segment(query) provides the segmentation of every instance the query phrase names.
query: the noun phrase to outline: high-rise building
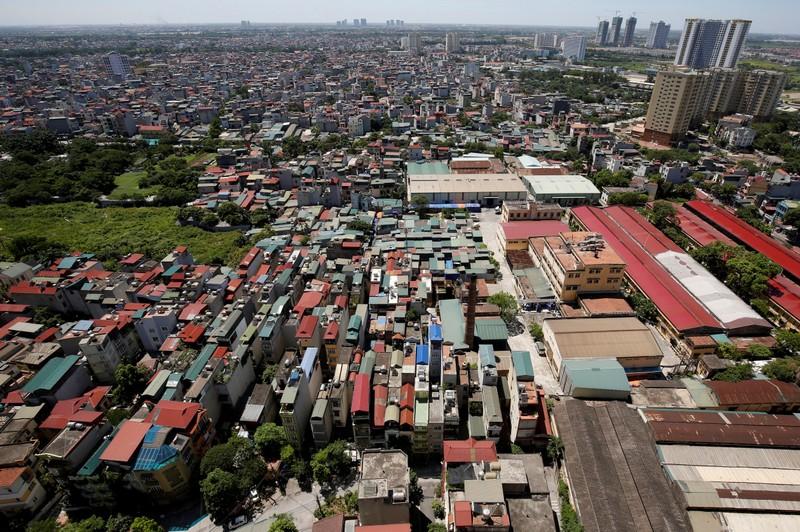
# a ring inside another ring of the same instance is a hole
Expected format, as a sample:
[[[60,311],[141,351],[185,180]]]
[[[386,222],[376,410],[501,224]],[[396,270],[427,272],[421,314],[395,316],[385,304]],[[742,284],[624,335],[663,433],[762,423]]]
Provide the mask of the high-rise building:
[[[554,33],[536,33],[534,36],[534,48],[556,48],[558,44],[558,34]]]
[[[620,41],[620,37],[622,22],[623,21],[622,17],[617,16],[612,18],[610,32],[607,43],[615,47],[619,45]]]
[[[708,117],[736,113],[747,114],[762,119],[770,116],[775,110],[787,78],[786,73],[760,70],[752,71],[740,71],[729,69],[714,68],[702,71],[662,71],[658,73],[647,112],[643,140],[667,144],[683,137],[690,127],[698,124]]]
[[[735,67],[737,63],[751,25],[751,21],[745,20],[726,20],[686,19],[683,32],[680,38],[675,60],[675,65],[699,69],[712,67],[731,68]]]
[[[419,33],[414,32],[408,34],[408,48],[409,52],[415,55],[420,54],[422,49],[421,42],[421,38]]]
[[[607,44],[608,40],[609,32],[609,23],[606,19],[599,22],[598,26],[595,40],[597,45],[603,45]]]
[[[656,49],[667,49],[668,38],[671,26],[662,21],[658,22],[651,22],[647,42],[646,44],[647,48]]]
[[[133,73],[130,65],[128,56],[120,54],[116,52],[111,52],[103,58],[104,65],[107,75],[112,76],[125,77]]]
[[[360,19],[353,18],[353,25],[355,26],[359,26],[360,24]]]
[[[363,26],[367,26],[367,19],[365,18],[361,18],[360,21],[360,25]]]
[[[562,42],[562,54],[565,59],[572,60],[578,62],[584,61],[586,50],[586,35],[574,34],[576,35],[569,35],[565,36]]]
[[[446,40],[445,45],[447,53],[456,53],[460,52],[460,41],[459,34],[455,32],[448,32],[446,35]]]
[[[631,47],[633,44],[635,31],[637,20],[635,17],[629,17],[626,21],[625,29],[622,40],[621,45],[623,47]]]

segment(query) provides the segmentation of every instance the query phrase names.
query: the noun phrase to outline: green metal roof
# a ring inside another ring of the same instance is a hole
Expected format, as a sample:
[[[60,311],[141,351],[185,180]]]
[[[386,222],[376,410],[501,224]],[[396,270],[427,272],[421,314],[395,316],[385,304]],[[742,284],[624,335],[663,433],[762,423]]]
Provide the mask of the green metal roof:
[[[476,439],[485,439],[486,435],[485,428],[482,416],[478,416],[470,415],[468,420],[469,436]]]
[[[33,393],[42,390],[48,391],[53,389],[65,375],[69,372],[79,359],[80,357],[76,355],[72,355],[62,358],[55,358],[48,361],[43,368],[38,371],[30,381],[23,387],[23,391],[27,393]]]
[[[489,319],[480,319],[475,321],[475,336],[483,341],[499,341],[508,339],[508,331],[505,322],[499,318],[493,318]]]
[[[696,405],[701,408],[713,408],[719,406],[710,388],[701,382],[692,378],[686,377],[681,379],[682,383],[689,392]]]
[[[216,347],[216,344],[207,344],[202,350],[198,356],[184,375],[186,379],[192,382],[196,380],[211,357]]]
[[[562,361],[562,368],[567,371],[574,389],[608,390],[630,392],[630,386],[623,368],[616,359],[567,359]]]
[[[526,351],[512,351],[512,362],[518,378],[523,377],[527,379],[534,379],[534,368],[530,352]]]
[[[422,400],[418,399],[415,401],[414,414],[414,423],[415,427],[425,427],[428,425],[429,413],[429,405],[427,400]]]
[[[116,428],[115,430],[108,438],[104,440],[96,450],[77,472],[77,476],[91,476],[95,474],[101,465],[100,457],[108,446],[109,446],[117,430]]]
[[[443,300],[438,303],[442,321],[442,329],[443,341],[452,343],[455,347],[460,347],[464,346],[464,338],[465,328],[463,315],[460,301],[456,299]]]

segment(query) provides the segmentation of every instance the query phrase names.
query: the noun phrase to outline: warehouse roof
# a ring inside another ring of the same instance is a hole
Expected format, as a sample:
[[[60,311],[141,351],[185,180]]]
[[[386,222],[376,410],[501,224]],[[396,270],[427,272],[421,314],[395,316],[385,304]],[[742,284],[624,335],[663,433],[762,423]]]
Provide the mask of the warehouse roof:
[[[723,331],[723,326],[707,309],[691,296],[681,284],[665,271],[658,261],[641,246],[643,241],[650,240],[646,237],[638,239],[630,234],[623,225],[631,217],[620,218],[610,216],[607,210],[583,206],[572,208],[573,214],[590,230],[601,233],[608,244],[612,246],[626,264],[626,276],[657,306],[659,310],[679,332],[698,331]],[[631,226],[632,233],[637,234],[635,226]],[[672,248],[663,243],[665,251]],[[655,231],[654,239],[661,232]]]
[[[700,246],[705,246],[717,242],[721,242],[730,245],[737,245],[734,241],[720,231],[688,209],[682,205],[676,208],[676,217],[678,221],[678,226],[681,231]]]
[[[507,241],[508,240],[520,240],[534,237],[553,236],[569,231],[569,227],[561,221],[551,220],[524,220],[522,221],[517,221],[501,223],[500,227]]]
[[[776,380],[746,380],[738,382],[714,381],[706,381],[705,383],[714,393],[720,406],[724,407],[742,405],[768,405],[800,404],[800,389],[797,385]]]
[[[530,189],[534,195],[600,195],[600,192],[594,184],[585,177],[578,175],[526,175],[522,178],[527,182]]]
[[[695,200],[685,203],[686,207],[700,216],[740,243],[772,260],[783,268],[785,273],[797,281],[800,280],[800,256],[769,236],[756,229],[722,207],[709,202]]]
[[[621,402],[599,402],[590,404],[574,399],[565,399],[556,404],[555,417],[564,446],[569,482],[585,532],[621,531],[689,530],[688,516],[671,489],[662,471],[646,425],[642,421],[637,412]]]
[[[501,174],[488,174],[412,174],[408,175],[409,183],[408,188],[410,194],[469,192],[497,193],[510,192],[526,193],[527,189],[516,175],[507,173]]]
[[[562,358],[617,358],[651,356],[661,356],[662,352],[649,328],[635,317],[613,317],[609,318],[574,318],[546,319],[542,324],[553,332]]]

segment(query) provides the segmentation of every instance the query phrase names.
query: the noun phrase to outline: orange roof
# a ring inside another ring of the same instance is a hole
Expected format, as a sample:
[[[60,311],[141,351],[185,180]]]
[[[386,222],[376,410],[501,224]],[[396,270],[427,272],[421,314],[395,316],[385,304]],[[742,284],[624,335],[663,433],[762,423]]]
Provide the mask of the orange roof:
[[[153,411],[147,416],[146,421],[157,425],[184,430],[188,429],[197,415],[201,408],[200,403],[190,403],[175,401],[161,400],[155,407]]]
[[[129,462],[136,452],[143,440],[148,430],[152,427],[152,423],[134,421],[129,419],[124,421],[120,427],[116,435],[108,446],[101,455],[100,459],[105,461],[124,462]]]
[[[0,487],[6,488],[10,488],[16,481],[27,469],[27,467],[12,467],[0,469]]]
[[[444,461],[451,463],[493,462],[497,460],[497,455],[494,441],[484,440],[479,441],[472,438],[465,440],[444,442]]]

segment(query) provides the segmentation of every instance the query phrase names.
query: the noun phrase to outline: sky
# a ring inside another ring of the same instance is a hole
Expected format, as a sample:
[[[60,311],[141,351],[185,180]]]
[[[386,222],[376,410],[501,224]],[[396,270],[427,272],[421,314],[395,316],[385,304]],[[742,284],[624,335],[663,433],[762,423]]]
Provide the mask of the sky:
[[[219,23],[249,20],[255,23],[332,22],[338,19],[367,18],[370,23],[384,24],[386,19],[404,19],[406,23],[493,24],[583,26],[595,26],[599,18],[610,19],[618,9],[624,18],[636,13],[639,29],[648,27],[651,20],[662,20],[671,23],[674,29],[681,29],[684,18],[740,18],[753,20],[751,32],[800,34],[800,0],[669,0],[665,1],[639,0],[569,0],[565,1],[519,0],[203,0],[0,0],[0,25],[144,24]]]

